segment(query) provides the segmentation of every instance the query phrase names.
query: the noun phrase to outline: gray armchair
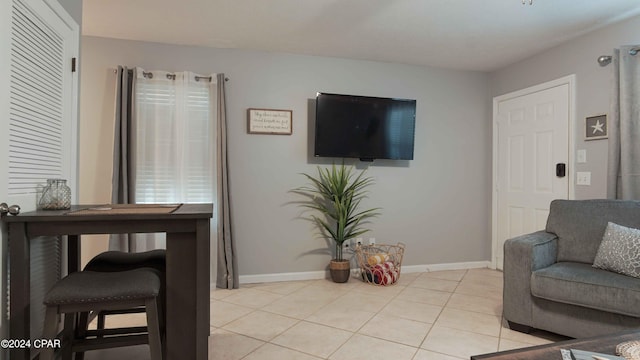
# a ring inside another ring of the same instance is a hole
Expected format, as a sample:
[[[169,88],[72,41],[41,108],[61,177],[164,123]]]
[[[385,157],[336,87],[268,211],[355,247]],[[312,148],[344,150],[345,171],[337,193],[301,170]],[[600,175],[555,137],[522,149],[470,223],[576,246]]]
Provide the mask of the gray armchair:
[[[626,329],[640,327],[640,279],[594,268],[592,266],[606,227],[609,221],[628,227],[640,228],[640,201],[600,200],[554,200],[551,205],[546,230],[533,233],[507,240],[504,245],[504,286],[503,313],[511,328],[518,331],[529,332],[533,327],[576,338],[600,335]]]

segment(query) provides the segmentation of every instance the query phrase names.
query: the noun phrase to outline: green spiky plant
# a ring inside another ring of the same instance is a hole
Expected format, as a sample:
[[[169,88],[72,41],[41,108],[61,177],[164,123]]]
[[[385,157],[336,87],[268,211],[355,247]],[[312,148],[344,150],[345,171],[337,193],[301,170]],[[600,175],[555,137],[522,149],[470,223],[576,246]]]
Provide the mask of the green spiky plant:
[[[316,223],[324,235],[332,238],[335,243],[336,261],[343,261],[343,242],[355,238],[369,231],[361,226],[368,220],[379,215],[378,208],[374,208],[363,210],[359,209],[361,200],[366,197],[367,189],[375,181],[370,177],[364,177],[365,170],[362,170],[356,177],[351,166],[347,167],[344,163],[340,166],[332,165],[331,169],[318,167],[317,177],[302,173],[311,183],[307,186],[301,187],[293,190],[294,192],[309,197],[308,201],[302,203],[302,206],[318,211],[323,216],[311,215],[311,219]]]

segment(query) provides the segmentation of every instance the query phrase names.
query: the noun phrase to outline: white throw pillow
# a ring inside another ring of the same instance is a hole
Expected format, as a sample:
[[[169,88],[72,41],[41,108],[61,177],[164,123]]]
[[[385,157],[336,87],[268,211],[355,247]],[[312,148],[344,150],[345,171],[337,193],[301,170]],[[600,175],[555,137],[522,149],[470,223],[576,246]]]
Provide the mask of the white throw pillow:
[[[640,230],[626,227],[609,222],[594,261],[593,267],[602,269],[638,278],[640,278]]]

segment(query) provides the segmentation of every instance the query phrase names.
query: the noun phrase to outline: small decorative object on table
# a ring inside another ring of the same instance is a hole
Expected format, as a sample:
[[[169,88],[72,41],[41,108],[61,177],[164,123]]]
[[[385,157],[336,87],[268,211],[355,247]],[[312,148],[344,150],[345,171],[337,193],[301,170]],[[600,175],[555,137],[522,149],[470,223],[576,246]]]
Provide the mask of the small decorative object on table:
[[[401,271],[401,265],[405,247],[404,243],[399,243],[396,245],[387,245],[381,244],[360,246],[356,248],[356,253],[359,265],[361,269],[363,281],[373,285],[379,285],[383,286],[395,284],[399,280]]]
[[[71,203],[71,190],[66,184],[66,180],[62,179],[47,179],[47,185],[43,188],[38,200],[38,208],[44,210],[61,210],[70,209]]]
[[[640,360],[640,341],[629,341],[621,343],[616,346],[616,354],[621,356],[628,360]]]

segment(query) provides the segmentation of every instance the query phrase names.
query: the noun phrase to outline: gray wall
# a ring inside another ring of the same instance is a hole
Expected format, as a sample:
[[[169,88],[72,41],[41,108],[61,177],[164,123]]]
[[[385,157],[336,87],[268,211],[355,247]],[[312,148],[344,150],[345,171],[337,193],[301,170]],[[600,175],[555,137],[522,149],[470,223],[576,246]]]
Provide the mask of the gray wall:
[[[490,241],[491,127],[488,74],[364,61],[263,52],[181,46],[89,37],[82,37],[82,70],[80,192],[82,201],[108,201],[110,189],[112,138],[113,69],[119,64],[172,71],[189,70],[201,73],[223,72],[231,79],[227,84],[230,167],[233,221],[241,275],[266,274],[324,270],[330,258],[325,241],[315,238],[315,231],[307,222],[297,219],[301,210],[290,203],[296,199],[288,190],[305,183],[300,172],[314,172],[317,161],[309,157],[308,114],[314,110],[310,104],[317,91],[417,99],[417,114],[415,160],[406,162],[377,161],[365,167],[377,181],[365,206],[382,206],[383,214],[372,226],[371,236],[379,243],[404,242],[408,246],[403,265],[439,264],[490,260]],[[248,135],[246,129],[246,108],[293,109],[293,132],[292,136]]]
[[[640,17],[635,17],[626,21],[595,31],[545,52],[490,74],[491,92],[493,97],[572,74],[576,74],[576,109],[575,150],[583,149],[587,150],[587,164],[576,164],[574,171],[591,171],[591,186],[576,186],[576,199],[601,198],[606,197],[607,140],[584,141],[585,117],[608,113],[610,94],[612,66],[600,67],[595,60],[601,55],[611,55],[613,49],[621,45],[640,44]]]

